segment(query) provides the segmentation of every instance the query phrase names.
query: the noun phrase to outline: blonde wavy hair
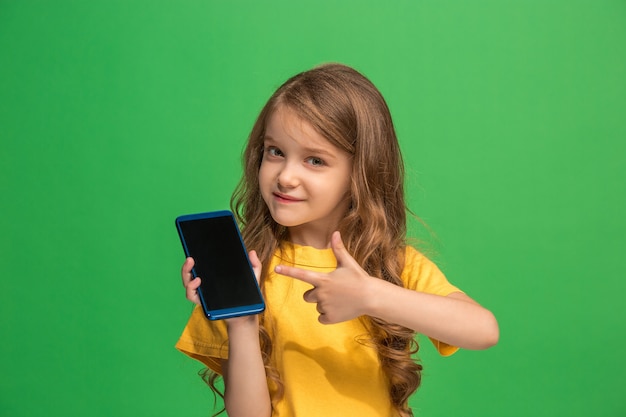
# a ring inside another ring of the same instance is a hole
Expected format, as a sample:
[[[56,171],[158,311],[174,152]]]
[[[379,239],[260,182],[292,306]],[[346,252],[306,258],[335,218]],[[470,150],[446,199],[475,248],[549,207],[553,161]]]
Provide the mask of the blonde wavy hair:
[[[287,229],[274,221],[261,195],[258,179],[262,156],[265,127],[271,115],[278,107],[289,108],[309,124],[332,144],[349,153],[353,159],[351,183],[351,204],[338,228],[348,251],[370,275],[403,287],[401,278],[404,262],[407,210],[404,193],[404,165],[389,109],[381,93],[365,76],[350,67],[339,64],[325,64],[293,76],[275,91],[261,111],[252,129],[243,156],[244,173],[232,196],[231,207],[240,224],[246,246],[256,250],[265,268],[287,234]],[[390,400],[401,417],[413,416],[407,401],[420,385],[422,366],[411,357],[419,350],[413,330],[373,317],[362,317],[369,332],[367,342],[376,348],[382,369],[388,380]],[[274,401],[283,394],[280,376],[270,363],[272,344],[266,328],[271,310],[269,305],[261,320],[260,337],[268,380],[276,389]],[[262,289],[267,271],[263,270],[261,278]]]

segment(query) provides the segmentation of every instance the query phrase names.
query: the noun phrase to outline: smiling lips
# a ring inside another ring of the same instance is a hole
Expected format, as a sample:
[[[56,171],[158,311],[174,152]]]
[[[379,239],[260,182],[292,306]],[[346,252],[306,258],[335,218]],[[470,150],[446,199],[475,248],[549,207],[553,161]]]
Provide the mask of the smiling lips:
[[[275,198],[278,202],[287,203],[293,203],[302,201],[304,200],[298,199],[296,198],[291,196],[276,192],[273,193],[273,194]]]

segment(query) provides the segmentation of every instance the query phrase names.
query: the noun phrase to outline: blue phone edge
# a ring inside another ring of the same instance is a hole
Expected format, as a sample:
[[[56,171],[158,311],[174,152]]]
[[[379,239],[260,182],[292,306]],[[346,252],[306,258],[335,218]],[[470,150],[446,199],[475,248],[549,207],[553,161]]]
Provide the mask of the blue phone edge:
[[[257,281],[255,279],[255,284],[262,303],[216,310],[211,310],[207,307],[201,288],[198,289],[198,293],[205,316],[210,320],[218,320],[262,313],[265,309],[265,303]],[[176,217],[175,222],[178,234],[186,257],[190,256],[186,242],[180,226],[180,222],[209,218],[229,216],[235,225],[241,244],[245,248],[239,227],[231,210],[218,210],[214,211],[206,212],[182,215]],[[247,249],[244,251],[246,259],[251,270],[253,269],[248,256]],[[192,271],[193,278],[197,278],[195,267]]]

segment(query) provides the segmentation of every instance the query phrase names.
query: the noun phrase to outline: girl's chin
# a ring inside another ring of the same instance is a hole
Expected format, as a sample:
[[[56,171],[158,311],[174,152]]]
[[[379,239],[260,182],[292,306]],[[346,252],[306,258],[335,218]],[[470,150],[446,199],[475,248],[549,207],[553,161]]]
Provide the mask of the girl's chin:
[[[298,226],[302,224],[302,220],[299,218],[293,216],[287,215],[289,213],[280,213],[280,211],[276,212],[277,211],[270,210],[270,214],[273,220],[278,224],[284,227],[294,227]]]
[[[274,221],[281,226],[288,228],[293,228],[301,225],[301,223],[294,221],[288,221],[284,219],[278,219],[274,218]]]

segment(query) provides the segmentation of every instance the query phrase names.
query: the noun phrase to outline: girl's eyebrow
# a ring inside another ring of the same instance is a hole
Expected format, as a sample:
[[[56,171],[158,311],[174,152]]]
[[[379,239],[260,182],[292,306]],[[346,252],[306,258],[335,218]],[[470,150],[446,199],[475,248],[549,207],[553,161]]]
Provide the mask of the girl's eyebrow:
[[[323,156],[329,158],[335,158],[336,154],[326,149],[322,148],[309,147],[303,146],[302,148],[304,153]],[[266,143],[273,144],[277,144],[277,142],[270,136],[265,135],[263,139],[264,146]]]
[[[327,157],[331,157],[331,158],[335,156],[335,154],[325,149],[321,148],[302,147],[307,154],[319,155]]]

